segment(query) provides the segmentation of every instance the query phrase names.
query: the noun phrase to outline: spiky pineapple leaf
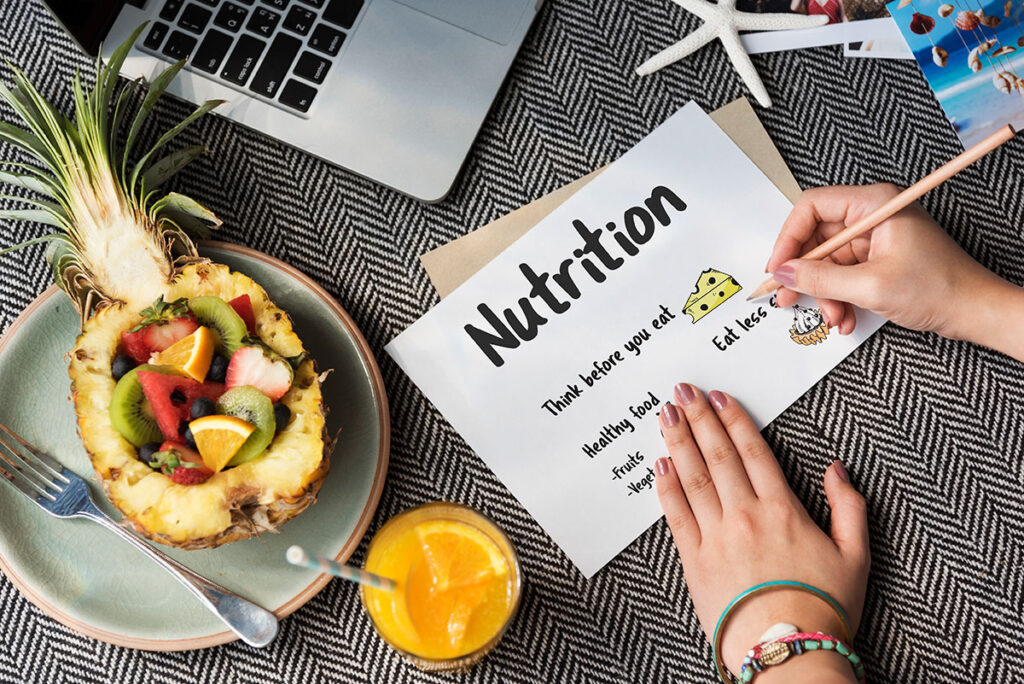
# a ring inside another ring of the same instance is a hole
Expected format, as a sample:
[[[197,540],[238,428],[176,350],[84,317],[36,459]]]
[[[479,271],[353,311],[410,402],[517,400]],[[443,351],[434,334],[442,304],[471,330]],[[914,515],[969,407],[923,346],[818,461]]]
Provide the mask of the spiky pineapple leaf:
[[[109,104],[112,100],[114,91],[118,81],[121,69],[131,49],[149,22],[147,21],[138,26],[126,40],[114,50],[104,68],[101,60],[102,48],[98,51],[97,62],[97,68],[98,78],[92,102],[94,107],[94,118],[99,125],[99,130],[105,132],[106,128]]]
[[[6,219],[41,223],[57,227],[63,227],[59,220],[53,216],[50,212],[40,209],[4,209],[0,211],[0,219]],[[16,249],[20,246],[16,245],[4,251]]]
[[[178,150],[169,154],[152,164],[142,177],[142,186],[148,189],[155,189],[209,149],[204,145],[195,145]]]
[[[63,238],[62,234],[49,234],[46,235],[30,239],[3,249],[0,249],[0,255],[4,255],[11,252],[36,244],[52,242]]]
[[[17,187],[50,197],[53,197],[53,188],[38,175],[7,172],[0,170],[0,182],[4,182]]]
[[[132,122],[123,151],[121,170],[123,177],[127,168],[127,162],[137,137],[149,115],[166,89],[180,71],[184,67],[186,60],[182,59],[168,67],[154,78],[150,84],[147,93]]]
[[[187,196],[171,192],[154,204],[152,209],[159,222],[170,221],[174,226],[188,234],[203,239],[209,239],[212,235],[211,231],[220,227],[223,223],[212,211]]]
[[[154,145],[136,164],[128,181],[128,188],[135,188],[141,173],[146,168],[151,157],[195,121],[218,106],[226,102],[226,100],[208,100],[201,105],[184,119],[161,136]],[[144,197],[146,190],[144,186],[142,192]]]

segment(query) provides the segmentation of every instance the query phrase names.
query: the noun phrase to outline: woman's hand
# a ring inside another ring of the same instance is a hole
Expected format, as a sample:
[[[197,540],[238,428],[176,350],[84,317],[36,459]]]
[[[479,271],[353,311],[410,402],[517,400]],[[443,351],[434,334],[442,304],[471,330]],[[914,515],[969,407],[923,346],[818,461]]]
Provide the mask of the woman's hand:
[[[724,607],[739,593],[764,581],[795,580],[814,586],[833,596],[846,612],[855,630],[861,617],[869,564],[869,554],[865,501],[852,486],[843,465],[837,461],[825,472],[825,491],[832,510],[831,538],[814,523],[789,487],[777,461],[752,420],[732,397],[714,390],[706,398],[694,386],[682,383],[675,387],[675,403],[664,406],[658,419],[671,459],[658,459],[655,470],[658,496],[676,544],[696,613],[709,641]],[[800,591],[780,589],[758,594],[735,610],[724,628],[723,659],[732,672],[738,673],[742,658],[767,628],[780,621],[796,625],[802,632],[822,632],[842,639],[842,623],[822,599]],[[758,675],[757,681],[852,681],[853,670],[845,659],[833,653],[808,654]],[[827,679],[793,679],[797,670],[810,667],[817,673],[836,673]]]
[[[966,254],[916,202],[822,261],[804,261],[800,256],[897,195],[900,189],[888,183],[861,187],[825,187],[804,191],[784,224],[766,268],[781,285],[777,297],[778,306],[792,306],[800,292],[814,296],[829,326],[838,326],[840,334],[852,333],[856,323],[852,304],[873,311],[906,328],[935,332],[945,337],[970,340],[1008,353],[1024,361],[1024,350],[1018,349],[1014,339],[1001,340],[999,331],[1006,329],[1009,304],[1024,317],[1024,291],[992,273]],[[1022,330],[1017,326],[1013,338],[1020,340]]]

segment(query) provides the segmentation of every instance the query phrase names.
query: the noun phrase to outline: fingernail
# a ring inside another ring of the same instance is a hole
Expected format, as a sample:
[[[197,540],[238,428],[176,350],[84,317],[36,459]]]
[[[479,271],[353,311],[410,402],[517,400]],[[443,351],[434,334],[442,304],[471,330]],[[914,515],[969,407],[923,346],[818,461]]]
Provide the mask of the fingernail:
[[[849,474],[842,462],[839,460],[835,460],[833,464],[835,468],[836,473],[842,481],[849,482],[850,480]]]
[[[680,383],[675,386],[675,396],[679,402],[685,405],[690,404],[696,396],[693,388],[688,383]]]
[[[829,315],[826,311],[822,310],[821,311],[822,316],[827,326],[830,330],[834,325]]]
[[[715,409],[719,411],[723,410],[726,406],[728,401],[726,395],[717,390],[712,390],[708,395],[708,399]]]
[[[668,473],[668,458],[658,458],[655,463],[655,471],[658,476],[666,476]]]
[[[781,285],[788,287],[794,287],[796,284],[796,280],[795,267],[789,264],[784,264],[776,269],[773,274],[773,279]]]
[[[673,427],[679,423],[679,416],[676,407],[670,403],[665,404],[661,412],[662,419],[667,427]]]

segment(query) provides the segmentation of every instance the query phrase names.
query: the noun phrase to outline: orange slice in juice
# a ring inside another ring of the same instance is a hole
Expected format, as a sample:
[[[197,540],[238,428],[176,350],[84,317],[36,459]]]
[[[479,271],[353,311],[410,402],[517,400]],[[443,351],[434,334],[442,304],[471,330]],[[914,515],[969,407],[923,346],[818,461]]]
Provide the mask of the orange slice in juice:
[[[187,376],[199,382],[203,382],[211,364],[216,342],[213,332],[205,326],[201,326],[191,334],[179,340],[166,349],[154,355],[151,363],[170,366],[182,371]]]
[[[435,588],[440,592],[478,584],[491,577],[504,577],[508,572],[508,565],[498,546],[485,534],[477,528],[467,524],[450,520],[436,520],[418,524],[415,529]]]
[[[253,425],[237,417],[224,415],[209,415],[193,421],[189,423],[196,445],[206,467],[215,473],[220,472],[237,452],[255,429]]]

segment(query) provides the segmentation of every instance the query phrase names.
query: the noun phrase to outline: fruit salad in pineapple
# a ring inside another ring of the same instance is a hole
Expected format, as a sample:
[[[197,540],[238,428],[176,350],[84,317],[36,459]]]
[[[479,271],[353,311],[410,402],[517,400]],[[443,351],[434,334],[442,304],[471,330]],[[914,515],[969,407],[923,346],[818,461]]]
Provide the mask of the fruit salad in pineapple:
[[[6,163],[0,179],[29,192],[10,198],[28,206],[0,213],[3,218],[25,219],[53,226],[54,232],[8,249],[45,241],[54,279],[81,313],[82,331],[69,355],[71,391],[81,439],[106,494],[132,528],[151,539],[185,549],[210,548],[274,529],[313,504],[330,463],[319,377],[288,317],[254,280],[198,256],[193,238],[206,236],[221,223],[210,211],[183,195],[158,191],[161,184],[205,150],[201,145],[166,153],[170,139],[220,102],[210,100],[160,137],[153,148],[134,159],[132,150],[150,110],[185,61],[174,64],[152,81],[134,117],[127,114],[141,82],[118,86],[118,71],[143,26],[104,64],[97,65],[95,86],[89,90],[75,77],[73,120],[61,114],[15,67],[13,86],[0,85],[0,96],[22,118],[23,128],[0,122],[0,138],[32,161]]]

